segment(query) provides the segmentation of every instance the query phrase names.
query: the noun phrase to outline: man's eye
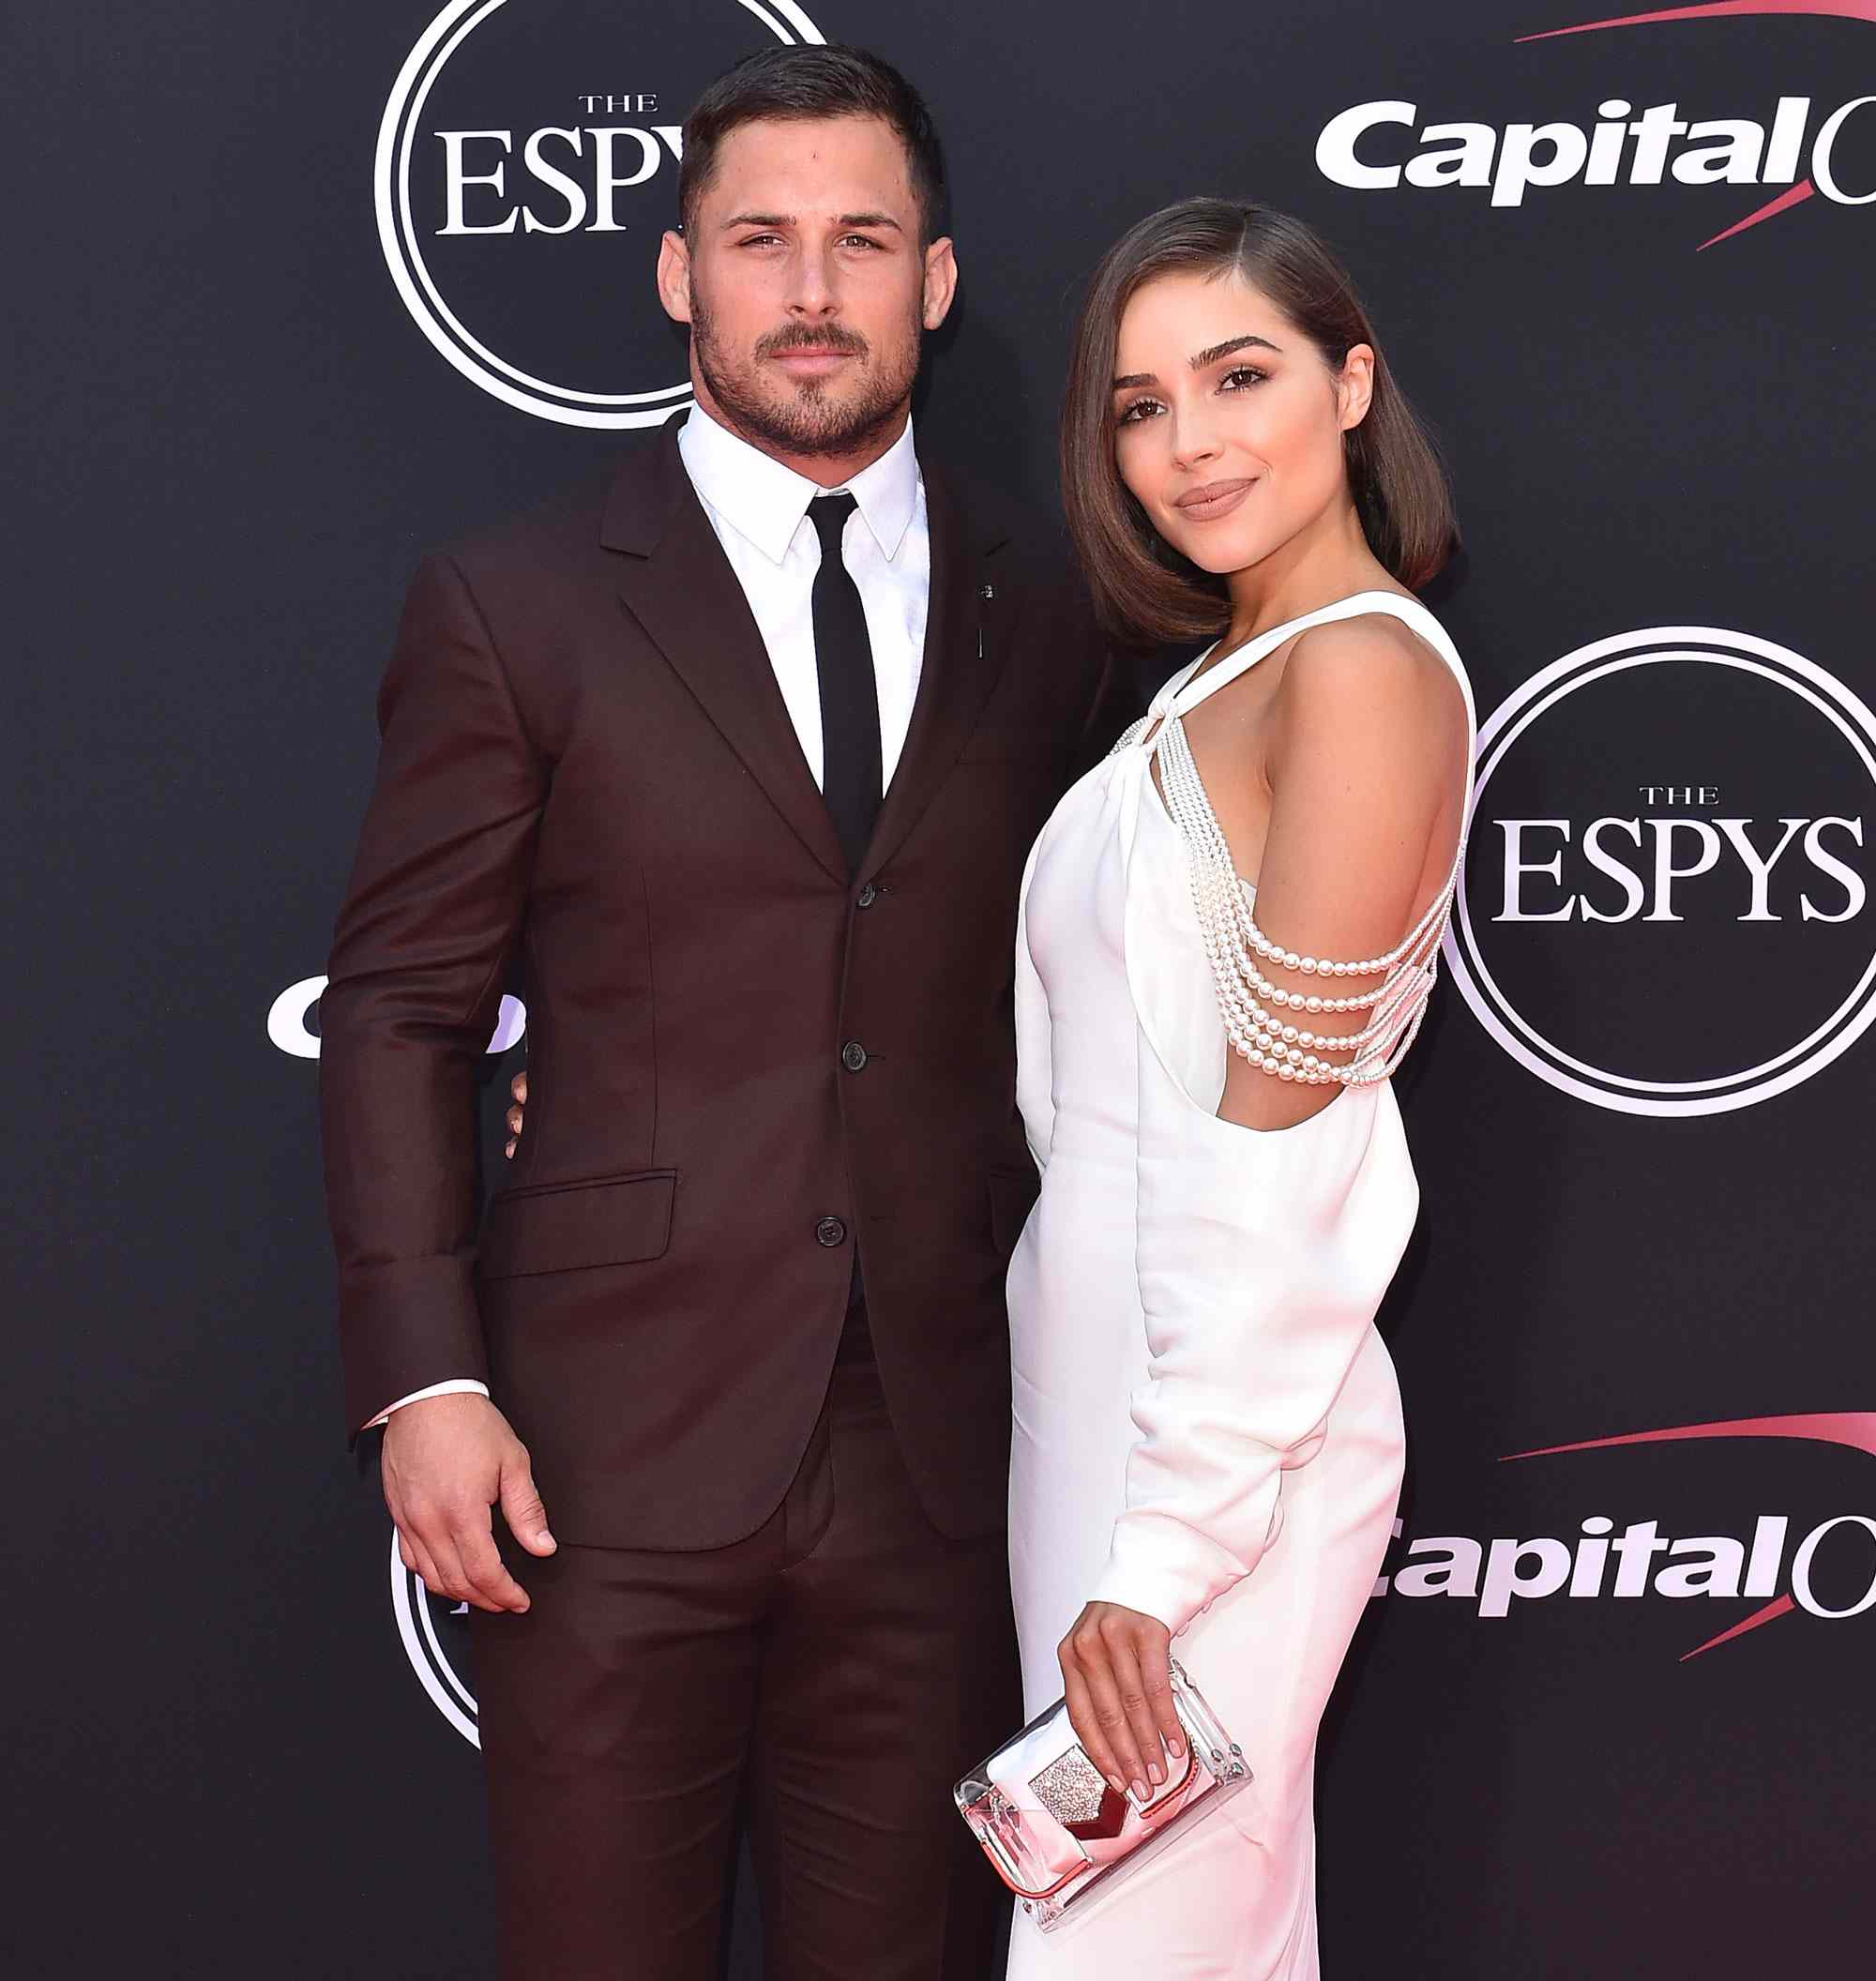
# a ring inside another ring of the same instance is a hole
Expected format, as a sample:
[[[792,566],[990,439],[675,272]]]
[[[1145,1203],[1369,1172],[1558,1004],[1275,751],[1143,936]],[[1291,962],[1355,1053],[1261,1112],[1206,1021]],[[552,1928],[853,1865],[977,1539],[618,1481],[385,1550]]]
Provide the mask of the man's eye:
[[[747,248],[779,244],[780,237],[771,233],[744,238],[738,242],[738,246]]]
[[[878,250],[883,245],[874,238],[859,234],[851,234],[842,238],[841,245]]]

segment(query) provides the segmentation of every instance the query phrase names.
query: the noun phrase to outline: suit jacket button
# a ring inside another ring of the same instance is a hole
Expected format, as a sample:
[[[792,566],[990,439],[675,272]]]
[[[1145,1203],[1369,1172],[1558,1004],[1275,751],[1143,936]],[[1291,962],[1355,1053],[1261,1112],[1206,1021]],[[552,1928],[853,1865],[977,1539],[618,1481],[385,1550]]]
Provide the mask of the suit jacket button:
[[[873,884],[870,882],[863,885],[856,897],[856,906],[861,909],[870,908],[877,898],[877,890]]]
[[[843,1220],[837,1217],[829,1216],[818,1220],[813,1234],[820,1245],[831,1248],[843,1244],[847,1234],[847,1228]]]
[[[863,1045],[857,1041],[847,1041],[841,1048],[840,1060],[845,1069],[852,1073],[856,1073],[864,1068],[868,1062],[869,1056]]]

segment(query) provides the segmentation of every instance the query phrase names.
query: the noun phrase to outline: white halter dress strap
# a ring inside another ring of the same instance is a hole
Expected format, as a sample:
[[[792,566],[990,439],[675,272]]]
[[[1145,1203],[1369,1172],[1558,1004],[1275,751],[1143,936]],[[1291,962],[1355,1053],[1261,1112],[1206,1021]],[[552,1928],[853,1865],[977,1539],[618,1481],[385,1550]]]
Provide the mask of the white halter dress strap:
[[[1166,704],[1160,713],[1184,717],[1210,696],[1248,672],[1282,644],[1311,627],[1378,611],[1401,618],[1425,637],[1430,625],[1438,632],[1437,622],[1420,602],[1391,592],[1375,590],[1351,595],[1267,629],[1202,673],[1198,671],[1213,650],[1170,682],[1162,692]]]

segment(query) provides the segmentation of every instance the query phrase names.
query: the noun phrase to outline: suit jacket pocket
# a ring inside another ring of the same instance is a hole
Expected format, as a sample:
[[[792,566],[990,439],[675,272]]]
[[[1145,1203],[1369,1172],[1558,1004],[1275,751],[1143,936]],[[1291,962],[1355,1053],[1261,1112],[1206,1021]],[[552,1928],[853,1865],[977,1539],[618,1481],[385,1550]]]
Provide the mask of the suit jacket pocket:
[[[677,1171],[665,1169],[568,1183],[530,1185],[500,1193],[488,1206],[479,1247],[479,1271],[485,1280],[645,1261],[661,1256],[668,1248]]]
[[[1006,1257],[1013,1252],[1039,1190],[1039,1179],[1033,1167],[1021,1171],[995,1170],[988,1174],[991,1237],[997,1251]]]

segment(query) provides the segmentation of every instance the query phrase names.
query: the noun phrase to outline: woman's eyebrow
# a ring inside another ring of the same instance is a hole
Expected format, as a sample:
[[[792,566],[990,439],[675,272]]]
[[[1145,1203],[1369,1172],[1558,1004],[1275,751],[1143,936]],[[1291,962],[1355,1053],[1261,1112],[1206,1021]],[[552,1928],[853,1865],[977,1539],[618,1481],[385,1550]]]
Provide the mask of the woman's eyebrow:
[[[1246,334],[1202,350],[1188,358],[1188,366],[1194,371],[1202,370],[1226,356],[1245,348],[1259,347],[1280,355],[1280,348],[1268,340],[1255,334]],[[1116,391],[1158,383],[1157,375],[1148,371],[1115,376],[1110,388]]]
[[[1280,355],[1280,348],[1268,340],[1254,334],[1247,334],[1209,347],[1192,355],[1188,360],[1189,368],[1196,371],[1239,350],[1253,346],[1270,350]]]

